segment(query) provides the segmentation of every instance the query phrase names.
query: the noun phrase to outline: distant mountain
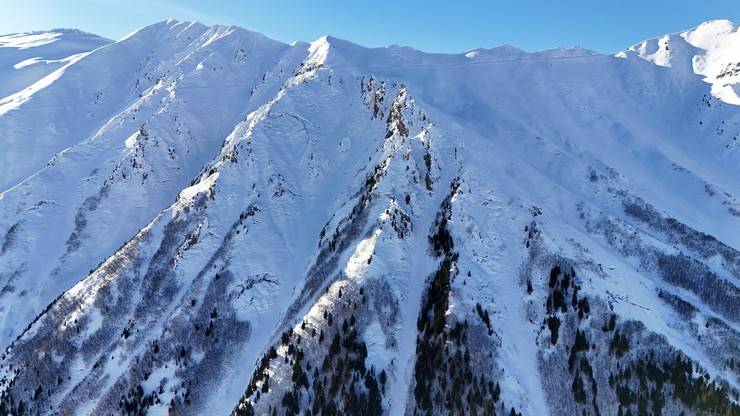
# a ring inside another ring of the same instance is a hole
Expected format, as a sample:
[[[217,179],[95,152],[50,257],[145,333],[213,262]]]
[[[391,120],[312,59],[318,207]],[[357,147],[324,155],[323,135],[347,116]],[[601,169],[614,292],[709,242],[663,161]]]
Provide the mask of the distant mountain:
[[[737,100],[738,27],[727,21],[707,22],[692,30],[639,44],[613,56],[576,48],[529,53],[507,46],[458,54],[431,54],[405,47],[367,48],[328,35],[310,43],[283,44],[244,29],[168,20],[144,28],[117,42],[66,30],[0,37],[0,63],[15,62],[12,70],[0,70],[0,85],[16,84],[0,97],[0,292],[0,414],[290,414],[458,414],[539,415],[738,414],[740,395],[740,201],[740,113]],[[15,71],[32,57],[61,63],[23,79]]]
[[[0,88],[0,97],[4,97],[21,90],[25,88],[54,71],[74,61],[90,51],[110,43],[111,41],[92,34],[70,29],[55,29],[47,32],[30,32],[0,36],[0,77],[2,81]]]
[[[726,102],[740,105],[740,58],[737,51],[740,50],[740,32],[737,25],[727,20],[717,20],[703,23],[697,28],[676,34],[667,35],[658,39],[647,40],[631,47],[626,53],[634,53],[643,58],[658,65],[674,68],[673,73],[684,76],[701,75],[712,85],[712,94]]]

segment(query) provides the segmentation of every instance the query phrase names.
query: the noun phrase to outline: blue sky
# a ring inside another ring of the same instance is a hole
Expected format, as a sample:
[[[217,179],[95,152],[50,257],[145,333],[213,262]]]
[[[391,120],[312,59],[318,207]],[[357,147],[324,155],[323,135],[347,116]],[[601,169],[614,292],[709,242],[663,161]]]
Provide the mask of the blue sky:
[[[73,27],[117,39],[142,26],[170,17],[182,20],[197,20],[209,24],[236,24],[285,42],[315,39],[326,33],[368,46],[399,44],[435,52],[462,52],[470,49],[508,44],[530,51],[562,46],[581,46],[604,52],[613,52],[644,39],[693,27],[706,20],[724,18],[740,23],[740,0],[472,0],[468,1],[364,0],[289,1],[283,0],[179,0],[3,0],[0,16],[0,34],[57,27]]]

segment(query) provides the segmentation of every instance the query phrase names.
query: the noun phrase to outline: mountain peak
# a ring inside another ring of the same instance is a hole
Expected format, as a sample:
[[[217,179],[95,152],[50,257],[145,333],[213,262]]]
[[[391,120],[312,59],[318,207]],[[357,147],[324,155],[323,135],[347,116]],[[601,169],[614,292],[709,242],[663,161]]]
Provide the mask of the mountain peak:
[[[691,31],[705,31],[710,32],[716,35],[721,35],[737,31],[738,29],[738,25],[731,21],[727,19],[718,19],[714,20],[710,20],[703,22],[699,25],[693,29],[688,30]]]
[[[646,40],[630,47],[627,52],[618,54],[619,57],[631,53],[660,66],[671,67],[673,76],[684,79],[701,76],[712,85],[712,94],[727,103],[740,104],[740,48],[740,32],[736,23],[723,19],[703,22],[695,28]]]

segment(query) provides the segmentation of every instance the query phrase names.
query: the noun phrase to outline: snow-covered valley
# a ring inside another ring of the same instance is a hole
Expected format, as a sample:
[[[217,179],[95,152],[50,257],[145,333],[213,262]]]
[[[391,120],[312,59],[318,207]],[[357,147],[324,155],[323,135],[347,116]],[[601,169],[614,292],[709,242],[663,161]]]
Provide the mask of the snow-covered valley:
[[[710,21],[688,31],[640,43],[610,56],[578,48],[529,53],[507,46],[458,54],[431,54],[405,47],[366,48],[328,35],[309,43],[284,44],[245,29],[168,20],[144,28],[117,42],[70,30],[0,36],[0,347],[0,412],[15,414],[103,415],[112,414],[385,414],[398,415],[463,414],[536,415],[739,414],[740,393],[740,48],[739,26],[727,21]]]

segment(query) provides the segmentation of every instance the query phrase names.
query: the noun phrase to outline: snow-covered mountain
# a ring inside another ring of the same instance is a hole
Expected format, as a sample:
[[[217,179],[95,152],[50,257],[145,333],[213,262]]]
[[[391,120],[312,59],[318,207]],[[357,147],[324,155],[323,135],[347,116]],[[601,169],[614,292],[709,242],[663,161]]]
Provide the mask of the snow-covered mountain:
[[[0,86],[0,97],[5,97],[27,87],[56,70],[79,59],[87,53],[95,49],[111,42],[111,41],[92,34],[70,29],[56,29],[46,32],[34,32],[6,35],[0,36],[0,78],[3,82]]]
[[[18,81],[0,100],[0,371],[0,411],[15,414],[524,414],[529,415],[738,414],[740,395],[740,201],[740,113],[737,100],[738,27],[727,21],[706,22],[694,30],[645,42],[612,56],[581,49],[561,49],[529,53],[507,46],[458,54],[431,54],[404,47],[368,48],[327,36],[310,43],[284,44],[243,29],[168,20],[142,29],[116,43],[66,30],[0,37],[1,62],[22,62],[36,56],[61,63],[26,79],[11,71],[0,72],[0,84]],[[74,34],[69,44],[57,40],[57,33]]]
[[[628,51],[621,54],[635,54],[658,65],[672,67],[674,75],[683,76],[702,75],[712,86],[713,95],[729,103],[740,105],[740,61],[737,52],[740,48],[740,32],[737,25],[727,20],[707,21],[694,29],[683,32],[645,41],[631,47]]]

